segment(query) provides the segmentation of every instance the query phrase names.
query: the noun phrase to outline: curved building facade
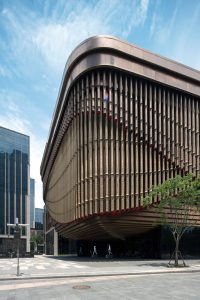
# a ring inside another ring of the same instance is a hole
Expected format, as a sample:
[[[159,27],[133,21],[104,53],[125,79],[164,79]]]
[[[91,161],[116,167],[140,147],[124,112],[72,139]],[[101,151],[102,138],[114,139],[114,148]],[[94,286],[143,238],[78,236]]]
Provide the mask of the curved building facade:
[[[142,198],[153,185],[157,185],[177,174],[183,175],[191,171],[195,176],[200,176],[200,137],[200,72],[144,50],[112,37],[98,36],[86,40],[73,51],[66,64],[52,123],[41,166],[41,173],[44,189],[44,200],[53,225],[62,236],[73,239],[123,239],[129,236],[147,231],[155,226],[155,220],[159,217],[155,211],[142,208]]]

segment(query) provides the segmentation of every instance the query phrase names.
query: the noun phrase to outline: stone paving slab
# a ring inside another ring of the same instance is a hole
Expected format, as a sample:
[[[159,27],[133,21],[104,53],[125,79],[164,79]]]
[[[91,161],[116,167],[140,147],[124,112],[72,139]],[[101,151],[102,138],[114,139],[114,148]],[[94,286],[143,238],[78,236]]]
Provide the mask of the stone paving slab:
[[[182,272],[186,273],[191,272],[200,272],[200,260],[185,260],[186,264],[188,267],[172,268],[167,267],[168,260],[142,260],[120,259],[115,259],[109,260],[97,258],[95,259],[89,258],[67,257],[56,257],[46,256],[36,256],[33,258],[20,258],[20,270],[21,276],[16,276],[17,266],[17,258],[9,259],[0,259],[0,280],[21,279],[33,279],[56,278],[82,277],[99,276],[108,275],[106,276],[121,275],[153,274],[166,273],[177,273]]]

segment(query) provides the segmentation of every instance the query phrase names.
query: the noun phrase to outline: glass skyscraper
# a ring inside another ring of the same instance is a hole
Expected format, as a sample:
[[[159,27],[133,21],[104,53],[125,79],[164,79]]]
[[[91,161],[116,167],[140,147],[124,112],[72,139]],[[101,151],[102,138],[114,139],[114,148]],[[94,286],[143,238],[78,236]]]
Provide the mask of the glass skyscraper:
[[[30,145],[29,136],[1,127],[0,128],[0,251],[6,251],[6,248],[11,247],[12,242],[10,239],[12,236],[12,230],[7,225],[8,223],[15,224],[18,217],[18,222],[24,224],[30,224],[30,201],[29,197],[30,191],[29,185],[30,179],[29,171],[30,161],[29,152]],[[29,251],[28,230],[23,230],[22,235],[22,240],[27,238],[26,245],[26,251]]]
[[[39,230],[42,230],[43,228],[43,219],[44,209],[40,208],[35,208],[35,228]]]
[[[35,180],[31,178],[30,179],[30,228],[35,228]]]

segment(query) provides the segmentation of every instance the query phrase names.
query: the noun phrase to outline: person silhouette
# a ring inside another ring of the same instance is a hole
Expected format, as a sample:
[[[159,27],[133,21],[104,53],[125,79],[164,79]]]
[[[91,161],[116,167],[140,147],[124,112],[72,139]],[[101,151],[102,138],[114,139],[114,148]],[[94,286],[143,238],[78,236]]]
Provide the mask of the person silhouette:
[[[108,255],[111,256],[112,255],[111,246],[109,243],[108,248]]]
[[[111,246],[112,245],[108,244],[108,248],[106,258],[112,258],[112,255]]]
[[[82,246],[80,246],[79,251],[79,256],[82,256],[83,254]]]
[[[97,249],[95,245],[93,248],[93,252],[92,257],[94,257],[98,255],[97,253]]]

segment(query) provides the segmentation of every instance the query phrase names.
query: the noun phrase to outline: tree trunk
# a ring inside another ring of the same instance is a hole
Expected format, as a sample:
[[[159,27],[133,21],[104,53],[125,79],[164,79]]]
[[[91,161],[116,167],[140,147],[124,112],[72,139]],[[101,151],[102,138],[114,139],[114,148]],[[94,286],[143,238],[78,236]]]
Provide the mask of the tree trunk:
[[[175,243],[176,243],[175,250],[175,267],[178,267],[178,261],[179,247],[179,242],[180,240],[178,236],[176,236]]]
[[[38,243],[34,242],[34,252],[37,253],[37,244]]]

